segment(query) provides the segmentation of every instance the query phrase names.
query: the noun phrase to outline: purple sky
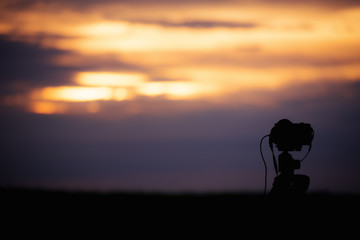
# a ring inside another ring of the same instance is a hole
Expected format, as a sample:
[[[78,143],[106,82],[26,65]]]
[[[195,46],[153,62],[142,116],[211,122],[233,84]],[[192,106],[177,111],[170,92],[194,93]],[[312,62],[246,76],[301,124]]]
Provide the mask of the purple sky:
[[[286,118],[296,123],[303,122],[310,123],[315,131],[312,151],[297,172],[311,177],[309,192],[326,191],[333,193],[360,193],[360,165],[357,145],[360,132],[360,53],[360,30],[357,26],[359,6],[358,1],[318,1],[314,2],[272,1],[273,5],[260,1],[225,1],[221,4],[215,1],[174,1],[124,1],[119,5],[114,1],[44,1],[10,1],[0,4],[0,145],[0,186],[31,187],[80,190],[109,190],[181,192],[236,191],[262,192],[264,185],[264,169],[259,150],[259,139],[268,134],[278,120]],[[79,81],[80,76],[87,73],[93,77],[100,72],[102,85],[89,87]],[[270,190],[274,175],[270,150],[266,142],[263,146],[269,172],[268,185]],[[90,88],[98,92],[110,91],[112,95],[94,95],[72,96],[69,92],[84,93]],[[110,82],[112,75],[119,81],[124,76],[128,77],[125,82]],[[298,160],[307,152],[293,153]],[[59,95],[60,89],[69,90],[66,95]],[[294,13],[295,6],[299,14]]]

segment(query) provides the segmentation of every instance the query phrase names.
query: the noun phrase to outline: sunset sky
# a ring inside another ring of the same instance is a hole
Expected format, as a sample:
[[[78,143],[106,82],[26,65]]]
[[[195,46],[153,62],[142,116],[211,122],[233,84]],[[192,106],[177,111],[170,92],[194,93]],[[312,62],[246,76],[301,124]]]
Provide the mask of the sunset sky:
[[[311,177],[310,191],[319,191],[360,193],[360,164],[358,153],[360,111],[360,1],[352,0],[339,1],[331,0],[303,1],[283,0],[225,1],[205,0],[186,1],[164,0],[103,1],[85,0],[0,0],[0,101],[1,133],[0,186],[36,187],[52,189],[142,191],[243,191],[262,192],[264,183],[264,169],[259,151],[259,142],[281,118],[287,118],[294,122],[310,122],[316,132],[312,150],[297,172]],[[269,171],[268,184],[269,190],[274,176],[268,144],[263,145]],[[292,154],[299,159],[305,154],[306,150]]]

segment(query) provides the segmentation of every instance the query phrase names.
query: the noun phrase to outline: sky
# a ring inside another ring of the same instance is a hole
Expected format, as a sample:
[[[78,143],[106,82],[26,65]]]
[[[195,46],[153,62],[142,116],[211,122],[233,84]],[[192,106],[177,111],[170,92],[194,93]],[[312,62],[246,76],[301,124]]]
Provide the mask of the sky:
[[[264,168],[259,150],[260,139],[269,133],[276,122],[285,118],[295,123],[310,123],[315,132],[312,150],[295,173],[308,175],[311,179],[309,192],[351,193],[360,194],[360,164],[358,160],[360,83],[360,2],[353,0],[337,1],[333,0],[301,1],[286,0],[222,1],[197,0],[193,1],[137,0],[132,1],[52,0],[0,0],[0,186],[77,190],[116,191],[205,192],[262,192],[264,188]],[[268,189],[270,189],[275,174],[268,145],[266,140],[263,147],[268,169]],[[300,159],[307,153],[305,145],[302,152],[292,152],[295,159]]]

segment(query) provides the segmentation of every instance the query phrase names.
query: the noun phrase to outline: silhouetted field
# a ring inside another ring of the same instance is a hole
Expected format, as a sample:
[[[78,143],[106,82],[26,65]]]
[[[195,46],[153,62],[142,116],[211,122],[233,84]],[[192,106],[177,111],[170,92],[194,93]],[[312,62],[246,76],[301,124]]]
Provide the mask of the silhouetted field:
[[[95,203],[124,204],[135,204],[139,203],[143,204],[157,204],[162,205],[178,203],[185,204],[195,204],[200,203],[205,205],[210,204],[214,206],[223,204],[227,206],[233,206],[244,204],[254,205],[263,204],[261,205],[272,204],[280,205],[287,204],[293,204],[296,208],[296,204],[309,205],[315,205],[324,206],[330,203],[333,208],[338,206],[360,208],[357,206],[360,202],[360,195],[345,194],[345,195],[322,193],[312,193],[301,196],[283,197],[273,197],[262,195],[264,194],[234,192],[226,193],[172,193],[150,192],[115,192],[77,191],[51,190],[35,189],[0,188],[1,199],[10,203],[19,202],[40,204],[42,202],[53,202],[72,203],[76,202],[89,203]]]
[[[244,229],[244,224],[251,226],[270,226],[273,231],[279,231],[288,230],[296,232],[312,227],[322,232],[336,229],[337,231],[346,228],[345,232],[349,232],[348,228],[357,230],[357,222],[353,220],[358,218],[360,211],[359,205],[360,195],[338,195],[321,193],[315,194],[310,194],[300,197],[272,198],[261,194],[241,193],[154,193],[132,192],[83,192],[28,189],[18,189],[2,188],[0,192],[2,217],[10,223],[21,221],[24,225],[37,224],[40,218],[41,224],[54,225],[54,222],[76,226],[80,224],[85,225],[105,225],[109,223],[117,225],[121,222],[133,226],[145,226],[185,228],[191,226],[197,227],[201,226],[208,232],[221,226],[227,228],[231,225],[233,230]],[[319,228],[320,224],[324,228]]]
[[[268,195],[264,195],[260,193],[234,192],[212,192],[206,193],[187,192],[171,193],[163,192],[119,191],[78,191],[56,190],[43,189],[21,188],[0,188],[0,193],[3,198],[12,198],[25,197],[31,199],[51,198],[72,199],[107,199],[130,200],[143,199],[150,200],[154,199],[161,200],[217,200],[268,200],[272,198]],[[360,195],[352,194],[334,194],[323,192],[325,193],[308,193],[298,197],[303,200],[305,199],[312,200],[326,200],[324,199],[333,200],[360,200]]]

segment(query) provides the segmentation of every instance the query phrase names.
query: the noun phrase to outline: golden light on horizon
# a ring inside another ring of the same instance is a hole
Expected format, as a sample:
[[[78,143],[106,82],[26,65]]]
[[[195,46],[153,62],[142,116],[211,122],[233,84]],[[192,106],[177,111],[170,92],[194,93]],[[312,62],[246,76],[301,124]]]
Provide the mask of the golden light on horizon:
[[[31,101],[34,101],[30,108],[32,112],[44,114],[62,113],[67,110],[59,110],[57,102],[85,102],[106,101],[116,101],[133,100],[137,97],[142,96],[152,97],[163,96],[168,99],[191,99],[205,93],[206,86],[192,82],[176,81],[145,81],[149,79],[145,74],[135,73],[96,72],[80,72],[75,75],[74,81],[79,85],[75,86],[46,87],[33,90],[31,94]],[[95,113],[100,109],[98,102],[87,106],[88,112]]]
[[[47,100],[58,101],[81,102],[85,101],[106,100],[110,100],[113,94],[111,89],[104,87],[85,87],[65,86],[60,87],[47,87],[40,90],[40,95],[42,99]]]
[[[94,86],[123,87],[136,87],[144,82],[148,80],[148,78],[146,75],[138,73],[126,73],[104,72],[78,72],[75,77],[75,82],[81,85]]]
[[[100,37],[98,36],[105,37],[109,37],[120,36],[124,34],[128,31],[129,31],[129,26],[125,22],[121,22],[111,21],[113,22],[107,21],[101,21],[92,24],[81,26],[78,29],[78,33],[82,35],[85,35],[91,37]]]
[[[130,89],[122,88],[115,88],[113,94],[113,100],[118,101],[130,100],[135,98],[134,93],[135,92],[128,90]]]
[[[201,85],[198,85],[194,83],[189,82],[185,82],[175,81],[174,82],[168,81],[162,81],[158,82],[149,82],[142,85],[138,90],[139,93],[148,96],[152,96],[167,95],[167,97],[172,98],[181,98],[183,99],[190,98],[197,95],[197,94],[201,94],[204,89],[201,88]]]
[[[75,82],[81,85],[86,86],[115,87],[112,100],[121,101],[121,100],[130,99],[131,92],[134,96],[134,94],[153,97],[163,95],[172,99],[182,99],[191,98],[205,93],[208,89],[205,83],[201,84],[195,82],[183,81],[149,81],[150,77],[144,74],[138,73],[128,73],[106,72],[80,72],[75,75]],[[221,89],[217,90],[221,92]]]
[[[32,112],[39,114],[58,114],[65,113],[67,110],[67,108],[65,104],[52,102],[46,101],[35,101],[30,104],[29,109]]]

